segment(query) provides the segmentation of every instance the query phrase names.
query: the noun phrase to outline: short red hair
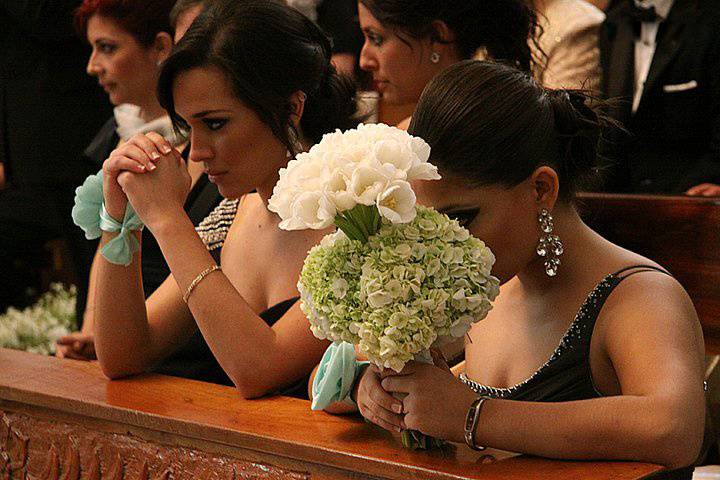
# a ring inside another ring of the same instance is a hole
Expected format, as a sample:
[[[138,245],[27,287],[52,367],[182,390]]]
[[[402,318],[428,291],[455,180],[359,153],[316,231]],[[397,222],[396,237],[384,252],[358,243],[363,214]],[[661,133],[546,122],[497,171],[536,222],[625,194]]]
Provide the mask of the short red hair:
[[[173,30],[170,24],[169,15],[176,0],[86,0],[75,10],[75,24],[78,31],[84,38],[87,34],[87,23],[92,16],[97,15],[114,20],[118,25],[136,38],[142,45],[147,46],[151,45],[158,33],[165,32],[173,36]]]

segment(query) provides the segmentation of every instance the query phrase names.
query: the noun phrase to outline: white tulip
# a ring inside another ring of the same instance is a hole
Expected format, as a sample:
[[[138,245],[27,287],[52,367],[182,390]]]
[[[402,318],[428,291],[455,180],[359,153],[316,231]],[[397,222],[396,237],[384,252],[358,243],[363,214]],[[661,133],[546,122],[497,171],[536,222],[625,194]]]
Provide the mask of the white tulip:
[[[302,192],[294,201],[292,207],[292,217],[282,221],[279,225],[280,228],[285,230],[318,229],[325,229],[332,225],[336,214],[336,210],[333,203],[328,199],[327,195],[320,192]]]
[[[413,220],[416,214],[415,206],[416,202],[416,197],[409,183],[401,180],[395,180],[389,184],[385,190],[377,196],[376,204],[380,215],[388,219],[393,223],[407,223]]]
[[[437,180],[441,178],[439,174],[436,166],[430,163],[425,162],[414,165],[408,170],[407,175],[408,180]]]
[[[353,196],[356,202],[368,206],[375,204],[378,197],[385,189],[388,181],[386,177],[379,168],[374,168],[368,165],[364,164],[354,169],[350,182],[350,192]]]

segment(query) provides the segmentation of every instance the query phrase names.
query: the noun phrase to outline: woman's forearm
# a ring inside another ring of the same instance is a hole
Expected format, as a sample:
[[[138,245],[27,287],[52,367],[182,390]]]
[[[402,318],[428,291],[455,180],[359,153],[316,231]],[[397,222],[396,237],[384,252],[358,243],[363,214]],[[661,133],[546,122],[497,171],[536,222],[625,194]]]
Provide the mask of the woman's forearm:
[[[83,315],[83,321],[81,331],[87,334],[93,334],[94,330],[95,295],[95,291],[97,284],[97,266],[100,261],[100,256],[101,258],[99,247],[93,258],[90,271],[87,292],[87,296],[85,308]]]
[[[188,300],[188,305],[198,326],[215,357],[244,397],[259,396],[295,380],[287,352],[275,331],[256,314],[222,272],[213,272],[196,285]],[[167,221],[153,231],[181,292],[186,292],[197,275],[216,263],[198,236],[191,222],[185,215],[175,221]]]
[[[683,407],[673,400],[656,397],[623,395],[562,403],[528,402],[501,400],[488,400],[483,407],[476,435],[476,445],[490,445],[496,448],[555,458],[574,459],[609,459],[643,461],[660,464],[673,468],[689,465],[696,459],[701,446],[704,421],[704,405],[700,403],[691,407],[697,413],[689,423]]]
[[[131,265],[127,267],[110,263],[99,255],[94,263],[95,273],[89,296],[94,303],[93,325],[97,355],[104,373],[111,378],[115,378],[145,371],[152,364],[149,331],[145,302],[141,278],[141,268],[140,251],[134,255]],[[104,232],[101,242],[101,248],[117,234]]]

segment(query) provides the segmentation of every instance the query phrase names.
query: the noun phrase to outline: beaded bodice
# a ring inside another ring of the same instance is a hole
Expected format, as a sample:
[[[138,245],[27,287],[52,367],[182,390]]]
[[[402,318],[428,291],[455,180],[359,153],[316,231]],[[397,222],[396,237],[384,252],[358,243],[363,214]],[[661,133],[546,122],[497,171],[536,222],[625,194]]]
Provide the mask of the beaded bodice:
[[[206,246],[208,250],[212,252],[221,248],[225,241],[229,229],[232,224],[237,213],[239,203],[239,199],[223,199],[220,203],[196,228],[198,234]]]
[[[464,373],[460,375],[460,380],[478,394],[489,397],[518,400],[555,402],[577,400],[602,396],[593,385],[589,359],[591,338],[597,318],[608,296],[621,281],[633,274],[648,271],[657,271],[667,274],[665,271],[652,266],[633,266],[610,274],[597,284],[586,298],[568,329],[548,361],[524,381],[510,387],[496,387],[484,385],[469,379]]]

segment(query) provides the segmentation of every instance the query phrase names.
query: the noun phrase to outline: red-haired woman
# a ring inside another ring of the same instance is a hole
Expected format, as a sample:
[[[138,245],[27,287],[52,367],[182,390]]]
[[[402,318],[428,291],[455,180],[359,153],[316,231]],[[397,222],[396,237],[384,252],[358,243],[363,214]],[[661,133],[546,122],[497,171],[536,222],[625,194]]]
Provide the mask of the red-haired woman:
[[[85,152],[86,156],[100,167],[113,149],[137,133],[158,132],[175,145],[185,141],[175,135],[170,119],[159,103],[155,92],[161,64],[168,57],[173,45],[173,29],[170,23],[170,12],[176,0],[85,0],[75,13],[76,28],[85,36],[93,49],[87,65],[87,73],[96,77],[115,107],[114,115],[99,132]],[[85,359],[94,358],[93,331],[93,275],[91,270],[82,332],[77,332],[61,339],[56,352],[58,356]],[[186,206],[191,212],[192,220],[198,224],[220,200],[216,187],[208,182],[200,164],[190,163],[188,167],[195,186]],[[143,251],[142,266],[144,289],[149,296],[170,273],[153,235],[147,233],[143,238]],[[85,301],[82,292],[77,301]],[[223,382],[223,378],[210,377]]]

